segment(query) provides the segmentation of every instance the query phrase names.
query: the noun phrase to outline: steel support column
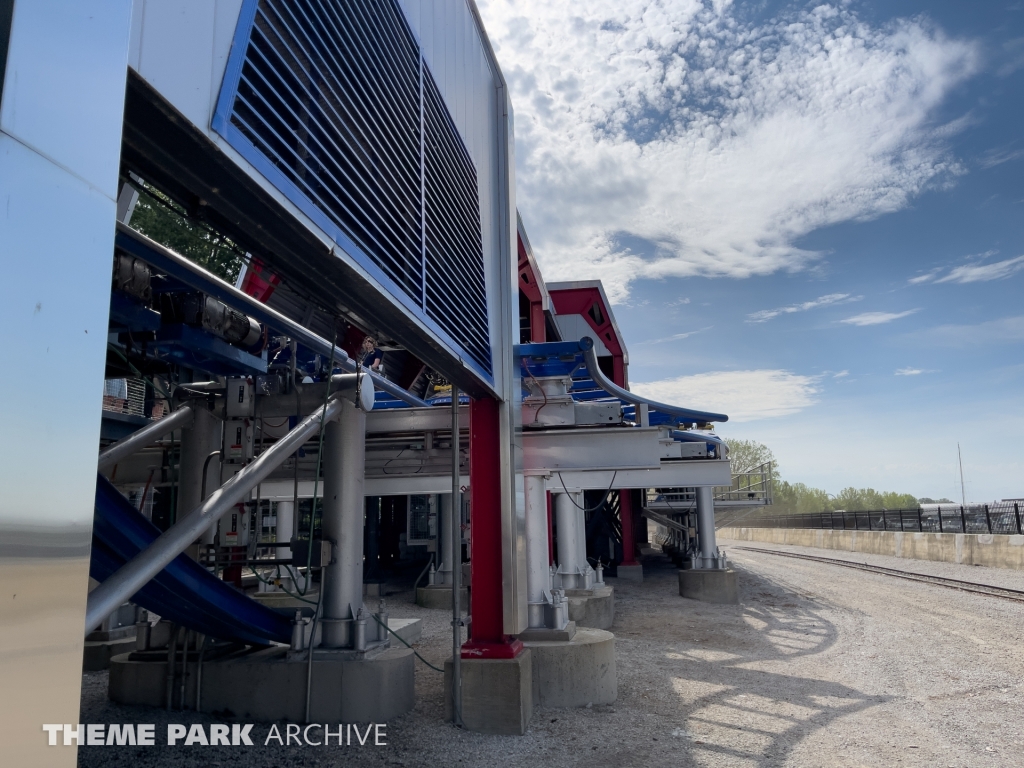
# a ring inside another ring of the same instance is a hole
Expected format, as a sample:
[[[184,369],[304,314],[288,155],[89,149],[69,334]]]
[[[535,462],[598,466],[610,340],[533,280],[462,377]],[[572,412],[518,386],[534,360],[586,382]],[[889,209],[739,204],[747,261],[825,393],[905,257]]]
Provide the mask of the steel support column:
[[[578,523],[578,515],[582,512],[569,493],[553,493],[557,531],[558,571],[561,576],[562,586],[567,589],[584,588],[581,575],[582,565],[579,555],[582,535]]]
[[[210,454],[222,448],[222,422],[199,402],[193,404],[194,417],[191,426],[182,427],[176,514],[174,519],[179,519],[200,505],[206,495],[221,485],[220,457],[210,459],[205,475],[208,488],[203,488],[204,467]],[[202,544],[207,545],[213,544],[218,522],[214,521],[202,537]]]
[[[323,572],[323,645],[327,647],[345,647],[351,644],[350,624],[347,620],[354,619],[363,604],[363,547],[365,440],[366,414],[351,402],[344,400],[338,421],[327,424],[324,439],[324,488],[322,529],[324,539],[334,542],[334,558]]]
[[[524,479],[525,489],[526,528],[528,621],[531,628],[541,628],[546,626],[546,609],[548,604],[546,593],[550,591],[550,559],[548,545],[547,495],[543,477],[528,474]]]
[[[713,488],[709,486],[696,487],[696,504],[698,523],[698,542],[700,554],[700,568],[713,569],[718,567],[718,556],[715,526],[714,511]]]
[[[440,566],[437,570],[435,583],[441,585],[451,585],[453,581],[453,535],[452,531],[453,515],[452,494],[437,494],[440,522]]]
[[[462,656],[477,658],[513,658],[523,649],[522,642],[504,635],[503,627],[501,488],[501,467],[499,403],[489,398],[472,400],[470,407],[470,484],[471,564],[471,613],[470,638],[463,646]]]
[[[621,565],[628,566],[638,565],[635,559],[635,539],[631,489],[619,489],[621,528],[623,555]]]

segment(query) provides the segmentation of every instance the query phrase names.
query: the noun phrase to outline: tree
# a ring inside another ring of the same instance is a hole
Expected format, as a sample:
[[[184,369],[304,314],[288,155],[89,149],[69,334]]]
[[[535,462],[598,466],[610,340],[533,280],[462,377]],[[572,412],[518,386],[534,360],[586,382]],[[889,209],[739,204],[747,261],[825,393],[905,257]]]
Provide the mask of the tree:
[[[142,188],[130,221],[130,226],[155,241],[197,263],[232,284],[236,281],[243,262],[243,252],[233,241],[209,227],[203,222],[188,215],[186,211],[153,187],[146,185]]]
[[[778,466],[771,449],[759,442],[751,440],[727,439],[726,442],[729,448],[728,457],[731,463],[732,472],[736,474],[752,470],[768,461],[773,463],[773,476],[778,478]]]

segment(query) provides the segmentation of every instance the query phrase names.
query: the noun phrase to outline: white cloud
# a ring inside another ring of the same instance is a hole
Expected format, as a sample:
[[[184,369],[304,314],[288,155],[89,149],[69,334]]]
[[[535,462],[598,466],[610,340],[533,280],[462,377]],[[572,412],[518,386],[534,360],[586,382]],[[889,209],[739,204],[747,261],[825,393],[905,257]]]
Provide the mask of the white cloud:
[[[966,283],[988,281],[1006,278],[1024,269],[1024,255],[1014,258],[988,264],[962,265],[951,270],[949,274],[935,281],[939,283],[953,282]]]
[[[673,341],[682,340],[699,333],[705,332],[712,329],[714,326],[709,326],[697,330],[675,334],[670,336],[642,342],[638,345],[647,345],[658,344]]]
[[[935,268],[925,273],[909,279],[907,283],[914,284],[920,284],[930,282],[934,280],[942,270],[939,268]]]
[[[753,421],[790,415],[814,404],[818,391],[816,377],[794,374],[786,370],[757,370],[712,372],[631,385],[631,390],[647,398],[684,407],[727,413],[731,422]]]
[[[911,284],[919,284],[931,282],[940,283],[968,283],[988,281],[1007,278],[1024,269],[1024,255],[1001,261],[987,264],[977,263],[997,254],[997,250],[990,250],[983,253],[975,254],[967,257],[968,263],[952,268],[945,276],[939,277],[944,268],[936,268],[907,280]]]
[[[914,342],[938,346],[961,347],[973,347],[981,344],[994,343],[1019,342],[1024,341],[1024,315],[1008,317],[976,324],[964,325],[945,325],[908,334],[904,337]]]
[[[948,37],[923,20],[898,20],[879,28],[865,22],[845,3],[798,8],[762,24],[752,24],[726,0],[592,0],[586,3],[555,3],[538,0],[480,0],[481,11],[510,87],[516,112],[517,200],[548,279],[569,279],[585,272],[602,278],[613,301],[623,299],[633,279],[699,275],[742,277],[803,268],[820,255],[793,245],[799,237],[819,227],[847,220],[863,220],[900,209],[927,185],[948,180],[963,170],[945,148],[950,128],[934,124],[934,114],[952,89],[976,72],[979,57],[974,45]]]
[[[860,326],[868,326],[888,323],[911,315],[919,311],[919,307],[914,309],[898,313],[878,312],[870,312],[862,313],[842,320],[839,322]]]
[[[894,375],[899,376],[913,376],[922,374],[930,372],[923,369],[918,369],[910,367],[904,367],[906,368],[897,369],[894,373]]]
[[[840,378],[844,378],[849,376],[849,370],[843,370],[833,374],[833,378],[839,379]]]
[[[806,311],[831,304],[852,302],[861,300],[864,296],[851,297],[850,294],[836,293],[826,295],[810,301],[768,310],[762,310],[749,314],[747,322],[758,323],[766,322],[782,314],[788,314]]]

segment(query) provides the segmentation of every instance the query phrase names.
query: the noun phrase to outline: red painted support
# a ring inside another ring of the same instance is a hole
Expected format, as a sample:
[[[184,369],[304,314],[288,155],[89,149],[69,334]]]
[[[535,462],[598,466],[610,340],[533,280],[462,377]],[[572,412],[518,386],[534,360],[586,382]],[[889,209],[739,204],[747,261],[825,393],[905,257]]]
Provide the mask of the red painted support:
[[[250,263],[246,268],[241,287],[242,292],[257,299],[265,304],[281,281],[280,277],[269,272],[261,260],[251,256]]]
[[[630,489],[620,489],[619,493],[621,529],[623,548],[623,559],[620,565],[629,566],[637,565],[635,558],[635,537],[633,529],[633,514],[631,493]]]
[[[513,658],[523,649],[522,642],[503,633],[503,621],[500,436],[498,402],[489,398],[470,401],[470,511],[471,533],[471,617],[470,639],[462,646],[463,658]]]
[[[529,260],[526,249],[521,237],[518,237],[518,253],[519,289],[526,297],[530,303],[530,340],[534,343],[546,343],[546,325],[540,286],[540,276],[536,274]]]

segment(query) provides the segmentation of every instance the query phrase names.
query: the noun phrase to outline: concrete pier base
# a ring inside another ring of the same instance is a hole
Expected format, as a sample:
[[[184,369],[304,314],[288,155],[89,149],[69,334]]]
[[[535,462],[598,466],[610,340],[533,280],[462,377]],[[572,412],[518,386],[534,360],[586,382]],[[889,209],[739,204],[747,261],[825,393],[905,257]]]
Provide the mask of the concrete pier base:
[[[461,659],[462,691],[461,712],[464,726],[467,730],[480,733],[500,735],[522,735],[526,733],[533,711],[533,680],[532,651],[526,649],[513,659]],[[449,722],[453,719],[451,691],[452,663],[450,659],[445,662],[445,717]]]
[[[568,617],[579,627],[588,627],[598,629],[610,629],[614,622],[614,590],[610,585],[587,590],[565,590],[569,605]]]
[[[641,564],[633,565],[620,565],[616,567],[617,578],[627,581],[635,582],[639,583],[643,581],[643,569]]]
[[[554,707],[581,707],[613,703],[617,697],[617,683],[613,634],[603,630],[580,627],[570,641],[527,641],[523,643],[533,655],[533,706]]]
[[[119,638],[111,640],[87,640],[84,645],[83,662],[83,672],[107,670],[111,659],[115,656],[133,651],[138,643],[133,633],[132,636]]]
[[[422,607],[433,609],[452,609],[452,587],[448,585],[434,585],[436,586],[418,587],[416,591],[416,604]],[[460,604],[465,607],[469,604],[468,589],[464,587],[460,587]]]
[[[737,574],[733,569],[717,570],[694,570],[679,570],[679,594],[684,597],[711,603],[724,604],[739,604]]]
[[[402,647],[387,649],[372,658],[354,659],[331,658],[330,654],[317,653],[313,663],[310,719],[315,722],[385,722],[412,709],[414,704],[414,656],[411,650]],[[201,711],[256,721],[286,720],[303,723],[305,709],[307,662],[303,657],[287,658],[287,648],[275,647],[249,654],[203,662]],[[122,704],[164,707],[166,700],[166,660],[143,660],[156,654],[131,654],[113,657],[110,667],[109,692],[110,699]],[[185,689],[185,707],[194,710],[196,702],[197,661],[190,652]],[[172,690],[173,707],[179,706],[180,672]]]

